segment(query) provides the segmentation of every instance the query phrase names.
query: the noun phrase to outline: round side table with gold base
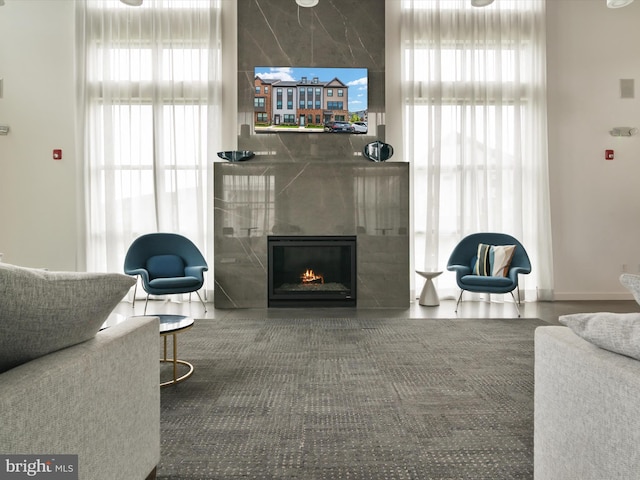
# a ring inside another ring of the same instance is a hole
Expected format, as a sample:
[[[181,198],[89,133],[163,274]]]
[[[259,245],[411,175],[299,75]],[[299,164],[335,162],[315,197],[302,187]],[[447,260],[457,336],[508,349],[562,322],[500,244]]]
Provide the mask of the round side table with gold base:
[[[173,364],[173,375],[171,380],[159,383],[161,387],[174,385],[188,378],[192,375],[194,368],[192,364],[186,361],[178,359],[177,348],[177,334],[187,330],[192,327],[195,319],[181,315],[158,314],[160,315],[154,315],[160,318],[160,334],[163,338],[163,357],[160,362]],[[172,336],[172,358],[167,357],[167,336]],[[178,364],[188,367],[187,372],[178,377]]]
[[[432,280],[443,272],[441,271],[428,272],[420,271],[415,271],[420,275],[426,279],[426,281],[423,287],[419,300],[419,305],[426,306],[437,306],[440,304],[438,295]]]

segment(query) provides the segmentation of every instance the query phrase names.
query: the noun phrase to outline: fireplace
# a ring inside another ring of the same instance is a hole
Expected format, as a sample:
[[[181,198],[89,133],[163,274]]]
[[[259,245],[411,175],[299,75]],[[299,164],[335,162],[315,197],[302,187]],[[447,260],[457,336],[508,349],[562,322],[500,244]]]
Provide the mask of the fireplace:
[[[268,236],[268,303],[269,307],[356,306],[356,236]]]

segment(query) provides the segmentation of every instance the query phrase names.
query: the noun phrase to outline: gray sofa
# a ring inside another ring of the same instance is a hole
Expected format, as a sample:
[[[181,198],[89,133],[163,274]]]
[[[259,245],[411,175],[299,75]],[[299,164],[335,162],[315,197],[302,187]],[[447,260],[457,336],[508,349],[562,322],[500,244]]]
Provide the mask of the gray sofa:
[[[536,480],[592,480],[640,479],[640,361],[599,347],[575,334],[572,329],[562,326],[539,327],[535,333],[535,355],[534,476]],[[611,347],[616,348],[633,337],[633,333],[611,338]],[[604,327],[603,332],[611,332],[613,323]],[[620,324],[621,317],[610,321]]]
[[[79,479],[84,480],[142,480],[155,477],[155,469],[160,457],[160,407],[157,317],[137,317],[101,331],[90,340],[50,353],[8,370],[0,375],[0,454],[34,454],[38,455],[77,454]]]

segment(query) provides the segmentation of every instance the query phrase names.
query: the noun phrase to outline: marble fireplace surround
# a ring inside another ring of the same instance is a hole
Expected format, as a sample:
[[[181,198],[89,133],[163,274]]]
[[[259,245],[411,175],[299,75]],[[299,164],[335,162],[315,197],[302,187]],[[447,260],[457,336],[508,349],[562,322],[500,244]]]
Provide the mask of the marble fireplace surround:
[[[386,141],[385,80],[385,2],[368,0],[321,0],[314,8],[298,8],[293,0],[237,0],[237,144],[231,148],[254,151],[257,155],[251,161],[239,163],[214,162],[214,301],[217,308],[244,308],[267,307],[267,235],[357,235],[357,306],[363,308],[407,308],[409,304],[409,165],[397,160],[380,164],[369,162],[361,155],[364,145],[375,140]],[[253,129],[254,105],[254,70],[255,66],[344,67],[368,68],[368,131],[367,135],[319,134],[254,134]]]
[[[355,235],[357,239],[357,308],[409,308],[409,164],[401,162],[374,163],[363,160],[355,162],[327,160],[323,162],[288,162],[264,161],[214,164],[214,300],[216,308],[266,308],[268,304],[267,237],[271,235]]]
[[[364,144],[377,140],[386,141],[385,81],[385,2],[381,0],[322,0],[313,8],[298,8],[294,0],[237,0],[237,145],[233,149],[255,151],[257,156],[292,162],[316,160],[323,162],[328,159],[348,159],[361,152]],[[254,134],[254,69],[258,67],[313,67],[366,68],[368,72],[368,135],[280,134]]]

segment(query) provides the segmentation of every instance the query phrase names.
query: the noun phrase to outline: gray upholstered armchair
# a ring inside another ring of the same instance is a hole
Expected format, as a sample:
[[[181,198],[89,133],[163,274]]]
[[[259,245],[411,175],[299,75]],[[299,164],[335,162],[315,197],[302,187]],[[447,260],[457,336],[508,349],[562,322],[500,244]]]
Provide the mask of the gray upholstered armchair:
[[[454,249],[448,262],[447,269],[456,272],[456,280],[461,291],[456,306],[456,312],[461,301],[463,292],[466,290],[471,292],[504,294],[511,293],[519,317],[520,313],[518,306],[520,302],[518,279],[518,274],[527,274],[531,272],[531,264],[527,252],[520,242],[509,234],[490,233],[477,233],[469,235],[462,239]],[[498,276],[489,274],[481,275],[474,271],[478,256],[478,244],[496,246],[515,245],[511,261],[505,276]],[[518,300],[513,293],[514,289],[518,289]]]

